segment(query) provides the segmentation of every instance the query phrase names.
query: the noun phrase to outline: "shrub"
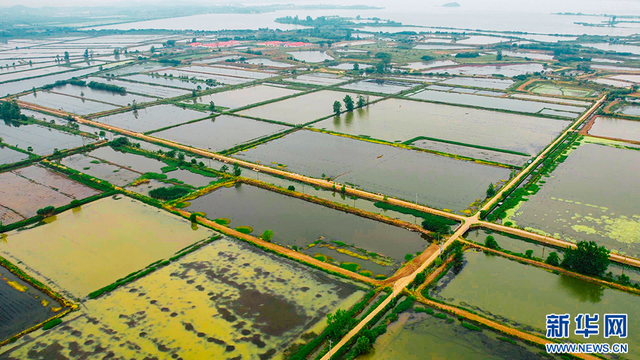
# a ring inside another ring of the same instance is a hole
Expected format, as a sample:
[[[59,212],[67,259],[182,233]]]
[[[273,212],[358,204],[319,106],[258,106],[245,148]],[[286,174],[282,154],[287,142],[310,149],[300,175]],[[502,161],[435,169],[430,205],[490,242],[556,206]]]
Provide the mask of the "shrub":
[[[485,242],[485,246],[490,249],[499,250],[500,248],[500,247],[497,242],[493,236],[490,235],[486,237]]]
[[[193,213],[192,213],[189,218],[192,223],[196,223],[197,221],[197,214]]]
[[[58,318],[56,318],[45,323],[42,328],[44,330],[48,330],[62,323],[62,320]]]
[[[230,219],[222,218],[218,218],[213,220],[214,222],[220,225],[226,226],[231,222]]]
[[[583,241],[578,243],[576,249],[567,248],[561,266],[569,270],[575,271],[579,273],[587,275],[602,276],[608,267],[610,262],[609,257],[609,250],[602,246],[598,247],[596,242],[593,241],[589,242]]]
[[[481,331],[483,330],[479,327],[469,323],[463,322],[462,321],[462,326],[470,330],[477,331]]]
[[[244,234],[249,234],[253,232],[253,228],[249,226],[239,226],[235,228],[235,230]]]
[[[405,256],[405,260],[408,261],[409,261],[413,259],[413,255],[411,254],[406,254]]]
[[[271,242],[272,239],[274,234],[272,230],[267,229],[267,230],[264,231],[261,237],[264,241]]]
[[[81,205],[81,202],[79,200],[75,199],[70,202],[70,206],[73,208],[77,207]]]
[[[295,191],[295,187],[293,185],[289,185],[287,189],[290,191]]]
[[[165,200],[165,201],[177,199],[182,197],[188,194],[191,190],[188,188],[180,186],[175,186],[171,187],[162,187],[154,189],[149,192],[149,196],[155,199]]]
[[[56,211],[54,206],[47,206],[43,208],[37,210],[37,215],[46,215],[51,214]]]

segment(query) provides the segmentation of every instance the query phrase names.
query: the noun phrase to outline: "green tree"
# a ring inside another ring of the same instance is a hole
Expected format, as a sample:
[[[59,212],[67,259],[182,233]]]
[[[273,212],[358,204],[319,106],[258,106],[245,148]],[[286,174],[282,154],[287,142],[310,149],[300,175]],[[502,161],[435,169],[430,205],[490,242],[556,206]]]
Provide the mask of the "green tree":
[[[333,106],[333,111],[336,116],[338,116],[340,114],[342,105],[339,101],[334,101]]]
[[[173,149],[169,151],[166,153],[166,157],[167,156],[171,158],[175,158],[176,154],[176,150]]]
[[[550,252],[545,262],[545,263],[550,265],[553,266],[559,266],[560,264],[560,259],[557,252]]]
[[[150,51],[152,53],[156,52],[155,51],[155,46],[151,46]]]
[[[89,52],[88,49],[85,49],[84,55],[83,55],[86,60],[89,56]]]
[[[208,109],[210,112],[214,112],[215,110],[215,105],[213,101],[210,101]]]
[[[346,110],[350,112],[353,111],[354,107],[354,103],[353,98],[349,95],[345,95],[343,101],[345,105]]]
[[[197,97],[197,93],[195,89],[193,90],[192,91],[192,97],[195,97],[193,98]]]
[[[184,161],[185,157],[185,154],[181,152],[182,153],[178,153],[178,160],[183,161]]]
[[[64,54],[64,58],[65,62],[69,62],[69,58],[70,59],[68,51],[65,51]]]
[[[357,339],[355,347],[355,351],[359,354],[364,354],[368,353],[371,349],[372,348],[371,343],[368,337],[363,335],[364,336],[361,336]]]
[[[327,327],[326,329],[328,334],[331,339],[336,340],[340,339],[344,335],[346,334],[351,327],[353,325],[354,321],[346,310],[338,309],[335,314],[327,313]]]
[[[487,198],[493,197],[496,193],[496,191],[494,185],[491,183],[490,182],[488,189],[487,187],[486,194]]]
[[[289,185],[287,189],[290,191],[295,191],[295,187],[293,185]]]
[[[197,221],[197,214],[193,213],[192,213],[189,218],[192,223],[196,223]]]
[[[493,236],[490,235],[486,237],[485,242],[485,246],[490,249],[499,250],[500,248],[499,244],[497,242]]]
[[[531,259],[533,256],[533,250],[530,249],[525,252],[525,257]]]
[[[226,165],[222,165],[221,169],[220,167],[220,172],[225,173],[229,170],[229,167],[225,164]]]
[[[609,255],[610,251],[603,246],[599,247],[596,242],[592,241],[591,242],[583,241],[578,243],[576,249],[568,248],[566,249],[561,266],[565,268],[582,274],[596,276],[602,276],[610,264]]]
[[[261,237],[264,241],[271,242],[272,239],[274,234],[272,230],[266,229],[268,230],[265,230],[261,236]]]
[[[27,151],[29,152],[33,152],[33,148],[30,146],[28,146]]]
[[[497,61],[501,61],[503,58],[502,50],[498,50],[497,53],[496,59]]]
[[[453,263],[454,272],[458,273],[462,268],[464,264],[464,254],[462,248],[462,246],[459,246],[454,250]]]
[[[365,98],[361,95],[358,95],[357,106],[359,108],[361,108],[365,106],[366,102]]]
[[[234,163],[233,166],[233,175],[236,176],[240,176],[242,171],[238,163]]]
[[[449,234],[451,231],[449,221],[445,219],[438,217],[434,216],[432,217],[428,217],[423,220],[421,225],[425,229],[432,232],[439,234]]]
[[[359,71],[359,65],[358,63],[354,63],[353,68],[354,71]]]

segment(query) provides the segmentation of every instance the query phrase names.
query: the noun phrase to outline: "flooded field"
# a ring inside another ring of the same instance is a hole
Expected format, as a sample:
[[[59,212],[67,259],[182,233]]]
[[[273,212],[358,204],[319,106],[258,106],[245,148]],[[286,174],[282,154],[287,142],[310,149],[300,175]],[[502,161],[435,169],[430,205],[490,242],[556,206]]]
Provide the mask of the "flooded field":
[[[640,107],[638,106],[627,106],[622,109],[621,113],[627,115],[640,116]]]
[[[558,112],[556,116],[566,117],[570,119],[576,118],[587,109],[582,107],[530,101],[507,98],[488,97],[473,94],[453,93],[429,90],[424,90],[410,96],[412,98],[451,104],[458,104],[485,108],[527,113],[535,114],[541,113],[545,110],[553,110]]]
[[[5,146],[0,145],[0,165],[15,163],[30,158],[27,154],[11,149]]]
[[[157,71],[161,69],[168,67],[164,64],[149,62],[140,63],[123,67],[113,70],[109,70],[106,75],[113,75],[118,76],[143,72],[150,72]]]
[[[212,100],[217,108],[219,106],[231,109],[235,109],[249,105],[296,94],[301,92],[301,91],[274,86],[262,85],[255,86],[243,88],[235,90],[220,92],[209,95],[202,96],[197,98],[197,103],[209,104]]]
[[[543,269],[526,265],[504,258],[479,252],[465,252],[465,266],[457,276],[451,272],[441,279],[430,293],[434,297],[444,300],[449,303],[465,307],[483,315],[527,330],[545,334],[546,314],[560,314],[569,313],[572,319],[579,313],[599,313],[601,317],[606,313],[621,313],[628,314],[629,330],[640,325],[640,312],[637,306],[638,296],[564,275],[557,275]],[[619,338],[604,339],[603,335],[592,335],[587,341],[581,336],[574,335],[571,330],[569,339],[574,341],[599,343],[604,342],[610,343],[621,342]],[[640,359],[640,349],[629,346],[629,358]],[[626,340],[632,344],[637,344],[640,339],[640,334],[630,333]]]
[[[541,96],[525,94],[511,94],[510,97],[515,98],[529,100],[533,100],[547,102],[553,102],[565,104],[570,105],[585,106],[589,106],[593,104],[591,102],[576,100],[552,97]]]
[[[640,122],[636,121],[621,119],[606,117],[597,117],[593,125],[588,133],[594,136],[599,136],[619,139],[623,140],[640,141]]]
[[[34,165],[28,167],[0,173],[0,182],[2,186],[0,190],[0,220],[4,225],[35,216],[38,209],[48,206],[53,206],[57,207],[69,204],[73,199],[82,199],[100,193],[95,190],[44,168]]]
[[[5,340],[29,328],[45,321],[60,312],[63,308],[58,302],[33,287],[3,267],[0,267],[0,299],[2,302],[0,309],[0,341]]]
[[[108,103],[122,106],[129,105],[134,101],[139,104],[147,102],[157,101],[157,98],[148,97],[140,95],[130,94],[121,94],[103,90],[96,90],[89,87],[84,87],[68,84],[61,87],[55,87],[51,91],[83,98],[86,100],[95,100]]]
[[[179,124],[206,117],[210,114],[189,109],[183,109],[173,105],[163,104],[136,110],[124,112],[95,119],[95,121],[121,128],[138,132],[145,132]]]
[[[387,331],[376,340],[373,351],[366,355],[356,358],[362,360],[387,360],[404,359],[409,360],[438,359],[520,359],[533,360],[540,359],[540,349],[519,341],[514,343],[505,341],[503,335],[490,330],[484,329],[480,332],[464,328],[459,321],[450,322],[425,313],[418,313],[414,311],[408,311],[399,315],[399,319],[388,326]],[[420,308],[425,307],[416,303],[413,308]]]
[[[340,308],[349,308],[363,297],[365,292],[356,285],[233,240],[220,239],[147,276],[114,291],[98,299],[85,302],[87,313],[37,337],[25,341],[24,346],[17,346],[5,355],[9,359],[21,359],[31,352],[69,357],[91,355],[96,347],[121,358],[176,358],[193,359],[282,358],[282,352],[302,335],[313,336],[320,333],[326,324],[326,314]]]
[[[45,280],[77,297],[82,297],[154,262],[169,257],[178,251],[198,241],[212,236],[213,231],[203,228],[193,230],[190,222],[164,211],[120,195],[116,195],[87,204],[78,209],[66,211],[50,219],[40,226],[7,233],[6,241],[0,242],[0,253],[14,263],[18,263],[36,273],[38,278]]]
[[[65,166],[89,175],[106,181],[117,186],[124,186],[132,182],[142,175],[137,172],[98,160],[85,154],[74,154],[74,155],[61,159],[60,163]]]
[[[354,111],[316,123],[312,127],[354,135],[363,135],[392,142],[404,142],[422,136],[445,140],[520,152],[533,155],[539,152],[569,124],[564,121],[460,107],[432,103],[393,99],[387,99]]]
[[[464,236],[465,239],[484,245],[487,237],[492,236],[496,241],[500,247],[502,249],[510,251],[514,253],[525,254],[528,250],[532,250],[533,252],[532,256],[543,259],[546,259],[550,252],[555,252],[559,255],[561,260],[563,257],[563,251],[549,246],[546,246],[511,235],[505,234],[482,228],[474,228],[466,233]]]
[[[153,136],[182,144],[189,145],[198,148],[219,151],[231,148],[235,146],[286,130],[291,128],[286,126],[239,117],[227,115],[221,115],[214,118],[180,126],[152,134]]]
[[[236,85],[254,81],[253,79],[241,77],[228,76],[209,73],[202,72],[198,72],[186,70],[182,70],[183,68],[175,69],[164,70],[160,72],[162,75],[175,77],[176,78],[187,78],[191,80],[197,79],[203,81],[210,80],[214,80],[215,82],[227,85]],[[205,82],[201,83],[203,89],[210,88]]]
[[[25,91],[32,90],[33,87],[40,87],[44,85],[52,84],[56,81],[69,79],[71,77],[77,77],[93,73],[98,71],[97,67],[80,69],[60,74],[55,74],[36,78],[17,81],[2,84],[3,95],[10,94],[16,94]]]
[[[553,60],[554,55],[550,54],[541,53],[533,52],[524,52],[508,51],[504,51],[503,49],[502,53],[504,57],[510,56],[511,57],[515,57],[528,59],[543,60]]]
[[[419,44],[415,46],[414,45],[414,49],[421,50],[453,50],[468,49],[472,47],[468,46],[461,45],[447,44],[438,44],[434,43],[432,44]]]
[[[334,66],[329,67],[333,69],[344,70],[353,70],[354,68],[355,63],[339,63],[341,64]],[[370,67],[373,65],[361,63],[358,63],[359,70],[360,69],[365,69]]]
[[[544,69],[543,65],[535,63],[531,63],[527,64],[516,64],[494,65],[468,65],[456,67],[434,69],[433,72],[442,73],[448,73],[454,75],[481,75],[490,76],[495,74],[499,74],[508,77],[530,73],[539,72]]]
[[[53,93],[40,91],[35,94],[31,93],[20,97],[19,100],[38,105],[52,109],[61,110],[79,115],[83,115],[101,112],[118,108],[119,106],[107,104],[86,99],[82,99]]]
[[[300,75],[285,79],[285,81],[301,83],[313,85],[328,86],[337,84],[345,82],[352,79],[351,78],[337,75],[329,73],[312,73],[310,74]]]
[[[178,69],[192,72],[205,73],[210,74],[243,78],[255,80],[258,79],[264,79],[275,76],[275,74],[270,72],[263,72],[246,70],[235,68],[233,68],[210,66],[193,65],[188,67]]]
[[[522,166],[532,157],[502,152],[459,145],[430,140],[420,139],[412,142],[410,145],[421,149],[437,151],[443,153],[454,154],[480,160],[490,161],[502,164],[517,166]]]
[[[510,80],[493,79],[473,78],[465,78],[455,77],[441,82],[441,84],[451,85],[458,86],[464,86],[484,88],[494,89],[501,90],[505,90],[514,84],[514,81]]]
[[[162,86],[166,86],[179,88],[191,90],[197,89],[198,87],[202,88],[204,84],[197,82],[183,79],[171,78],[167,78],[159,76],[154,76],[150,74],[136,74],[122,77],[122,79],[139,82],[153,84]]]
[[[319,178],[324,174],[341,183],[349,182],[369,191],[382,193],[412,201],[419,195],[418,202],[440,208],[462,211],[484,196],[487,184],[509,179],[510,170],[503,168],[493,167],[431,154],[408,150],[309,131],[299,131],[236,155],[240,159],[276,166],[286,165],[286,170]],[[345,157],[346,152],[351,156]],[[436,173],[433,168],[439,169]]]
[[[415,62],[409,63],[405,66],[402,67],[408,68],[414,70],[422,70],[440,67],[457,65],[457,63],[451,60],[435,60],[437,61],[423,62]]]
[[[313,256],[322,245],[313,246],[314,241],[321,240],[328,243],[334,241],[346,244],[343,250],[350,250],[365,258],[349,256],[349,262],[359,263],[363,269],[371,270],[380,259],[368,256],[368,252],[378,253],[380,258],[389,257],[393,260],[382,268],[384,275],[391,275],[404,261],[405,255],[423,251],[430,244],[421,235],[407,230],[291,197],[286,196],[260,188],[244,184],[230,188],[222,188],[197,199],[190,201],[191,205],[186,210],[193,212],[204,212],[209,219],[225,218],[231,220],[229,227],[250,226],[253,230],[253,235],[258,236],[268,229],[274,231],[273,242],[287,246],[294,246]],[[366,250],[362,254],[356,251],[353,247]],[[303,219],[315,219],[311,223]]]
[[[504,221],[511,221],[519,225],[540,233],[546,233],[555,237],[575,242],[584,240],[595,241],[613,251],[634,256],[640,256],[640,194],[636,180],[640,174],[640,168],[627,165],[637,163],[640,156],[640,151],[613,147],[625,144],[590,138],[584,138],[580,146],[569,154],[568,158],[554,170],[550,177],[543,177],[546,183],[539,184],[540,190],[517,208],[508,212],[508,218]]]
[[[292,56],[297,60],[305,62],[313,63],[317,63],[321,62],[325,60],[333,60],[333,58],[325,52],[317,51],[292,51],[287,53]]]
[[[272,103],[241,111],[239,113],[243,115],[294,124],[303,124],[325,117],[330,116],[333,112],[332,106],[335,101],[342,101],[346,95],[350,95],[355,101],[357,98],[357,94],[323,90]],[[368,100],[372,101],[380,97],[370,96]]]
[[[411,89],[414,85],[395,81],[383,80],[365,80],[341,86],[340,88],[353,91],[362,91],[379,93],[388,94],[394,94]]]
[[[245,62],[249,64],[251,64],[265,66],[279,68],[288,68],[296,66],[294,65],[283,62],[274,61],[270,59],[266,58],[255,58],[251,59],[247,59]]]
[[[91,77],[85,80],[93,81],[110,84],[118,86],[125,87],[128,92],[136,93],[149,96],[163,98],[169,98],[187,94],[189,91],[185,89],[178,89],[161,86],[138,83],[119,80],[109,80],[102,78],[97,78]]]

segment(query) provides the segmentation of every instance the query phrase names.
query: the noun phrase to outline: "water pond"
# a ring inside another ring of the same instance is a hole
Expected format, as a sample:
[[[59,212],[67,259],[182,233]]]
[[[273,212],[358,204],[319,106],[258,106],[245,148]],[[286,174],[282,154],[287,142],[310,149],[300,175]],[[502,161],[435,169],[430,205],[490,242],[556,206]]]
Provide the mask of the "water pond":
[[[503,90],[507,89],[514,84],[514,81],[510,80],[493,79],[479,78],[467,78],[455,77],[441,82],[441,84],[451,85],[458,86],[464,86],[484,88]]]
[[[400,92],[408,90],[415,86],[414,84],[402,83],[403,82],[384,80],[363,80],[361,81],[341,86],[340,88],[347,90],[354,91],[361,91],[378,93],[389,94],[396,94]]]
[[[26,150],[31,146],[34,154],[43,155],[52,154],[56,148],[60,150],[74,148],[94,141],[85,137],[64,132],[54,129],[34,124],[24,125],[17,123],[0,122],[0,133],[4,143]]]
[[[121,128],[138,132],[145,132],[179,124],[210,116],[206,113],[189,109],[183,109],[173,105],[163,104],[154,106],[98,118],[95,121]]]
[[[68,84],[61,87],[56,87],[51,91],[84,98],[91,100],[95,100],[108,103],[122,106],[129,105],[134,101],[138,104],[155,101],[158,99],[134,94],[121,94],[103,90],[98,90],[87,87],[84,87]]]
[[[297,60],[305,62],[313,63],[317,63],[322,62],[325,60],[333,60],[333,58],[325,52],[317,51],[292,51],[287,53],[292,56]]]
[[[42,91],[35,94],[31,93],[21,96],[19,100],[38,105],[52,109],[61,110],[79,115],[83,115],[101,112],[118,108],[118,105],[112,105],[89,100],[87,99],[83,99]]]
[[[274,61],[270,59],[264,58],[255,58],[251,59],[248,59],[244,62],[251,64],[270,67],[281,68],[287,68],[294,67],[295,65],[282,62]]]
[[[110,84],[123,87],[129,92],[152,96],[162,98],[169,98],[184,95],[188,93],[188,90],[179,89],[153,85],[131,82],[120,80],[115,80],[91,77],[86,80],[89,81],[93,81]]]
[[[14,150],[13,150],[8,147],[0,145],[0,165],[15,163],[30,158],[27,154]]]
[[[196,102],[204,104],[209,104],[212,100],[215,105],[231,109],[234,109],[246,106],[252,104],[259,103],[284,97],[293,95],[302,92],[300,91],[280,87],[264,85],[258,85],[229,91],[219,92],[212,94],[203,96],[196,98]]]
[[[154,76],[150,74],[136,74],[122,77],[122,79],[163,86],[167,86],[192,90],[199,88],[197,87],[204,88],[204,84],[198,82],[175,78],[167,78],[159,76]]]
[[[286,81],[293,82],[308,84],[312,85],[327,86],[339,84],[347,81],[352,78],[337,75],[329,73],[312,73],[310,74],[300,75],[285,79]]]
[[[447,73],[455,75],[481,75],[490,76],[495,74],[499,74],[508,77],[530,73],[539,72],[545,69],[542,64],[530,63],[528,64],[516,64],[494,65],[466,65],[457,67],[433,69],[433,72],[442,73]]]
[[[318,178],[324,174],[330,177],[335,177],[338,182],[356,184],[359,188],[378,193],[382,193],[411,201],[415,201],[418,194],[418,202],[435,207],[460,211],[467,209],[472,204],[485,197],[485,191],[488,183],[496,183],[509,178],[509,169],[482,165],[471,162],[455,160],[447,157],[409,150],[310,131],[298,131],[284,137],[234,155],[242,159],[283,168],[279,164],[286,165],[286,170]]]
[[[232,147],[289,129],[290,128],[286,126],[239,117],[226,115],[222,115],[214,118],[180,126],[155,133],[152,136],[203,149],[208,149],[214,151],[219,151],[232,148]]]
[[[51,283],[76,297],[82,297],[154,262],[171,256],[176,252],[196,242],[207,238],[213,235],[213,231],[203,228],[193,229],[189,221],[172,214],[121,195],[117,195],[86,204],[80,208],[67,211],[49,219],[43,225],[14,231],[7,233],[6,241],[0,242],[0,253],[11,261],[20,262],[22,267],[28,267],[41,279]]]

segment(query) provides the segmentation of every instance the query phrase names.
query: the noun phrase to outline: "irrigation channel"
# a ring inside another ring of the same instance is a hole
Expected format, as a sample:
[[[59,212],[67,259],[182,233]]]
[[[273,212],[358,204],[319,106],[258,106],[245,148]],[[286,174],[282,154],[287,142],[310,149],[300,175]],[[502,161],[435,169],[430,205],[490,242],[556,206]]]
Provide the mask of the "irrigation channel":
[[[472,216],[463,216],[394,198],[387,198],[383,195],[364,191],[345,184],[345,190],[347,194],[374,201],[385,201],[391,204],[455,220],[462,223],[457,230],[440,246],[434,244],[427,249],[392,277],[381,283],[393,285],[393,293],[337,343],[321,360],[329,360],[335,352],[348,342],[393,299],[403,292],[419,273],[426,269],[440,254],[444,250],[471,228],[479,226],[520,236],[535,241],[563,248],[576,247],[573,243],[519,229],[480,220],[480,211]],[[208,151],[187,146],[135,132],[92,121],[60,111],[18,101],[20,106],[31,110],[42,111],[65,118],[71,116],[79,123],[105,129],[153,143],[161,144],[227,163],[236,163],[240,166],[254,170],[272,174],[328,189],[341,188],[343,184],[322,179],[313,178],[229,157]],[[485,211],[490,210],[499,200],[504,195],[515,189],[521,181],[545,159],[547,155],[584,121],[590,117],[605,101],[607,95],[603,95],[595,104],[551,143],[526,167],[501,188],[492,198],[487,201],[481,209]],[[640,260],[616,254],[611,254],[610,259],[615,262],[635,267],[640,267]],[[327,267],[329,265],[321,262],[319,266]],[[544,344],[547,340],[536,338]],[[523,334],[529,337],[533,335]]]

